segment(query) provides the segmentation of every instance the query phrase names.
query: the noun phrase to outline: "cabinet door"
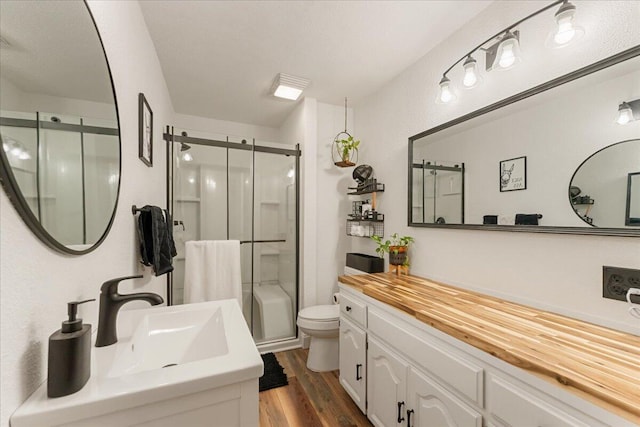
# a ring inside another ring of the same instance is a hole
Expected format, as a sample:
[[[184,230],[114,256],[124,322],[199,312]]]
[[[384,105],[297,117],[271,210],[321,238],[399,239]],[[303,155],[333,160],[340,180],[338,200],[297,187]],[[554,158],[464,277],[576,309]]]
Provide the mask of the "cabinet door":
[[[392,427],[404,425],[405,410],[406,380],[408,365],[404,360],[397,356],[375,339],[369,336],[369,340],[367,356],[367,399],[368,403],[367,416],[373,425],[383,427]]]
[[[363,413],[366,413],[366,333],[361,329],[342,317],[341,316],[340,321],[339,364],[340,372],[340,383]]]
[[[482,416],[436,383],[431,379],[412,368],[409,372],[407,391],[408,412],[405,416],[411,418],[408,427],[482,427]]]

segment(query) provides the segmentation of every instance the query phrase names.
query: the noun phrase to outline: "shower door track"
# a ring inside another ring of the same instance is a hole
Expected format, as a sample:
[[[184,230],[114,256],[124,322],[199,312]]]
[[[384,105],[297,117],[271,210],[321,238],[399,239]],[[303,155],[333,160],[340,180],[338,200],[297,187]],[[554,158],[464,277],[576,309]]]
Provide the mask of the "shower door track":
[[[170,142],[178,142],[226,148],[275,154],[291,155],[301,157],[301,151],[298,149],[287,149],[272,147],[255,145],[247,143],[239,143],[217,140],[192,137],[188,136],[176,135],[166,132],[163,136],[165,141]]]

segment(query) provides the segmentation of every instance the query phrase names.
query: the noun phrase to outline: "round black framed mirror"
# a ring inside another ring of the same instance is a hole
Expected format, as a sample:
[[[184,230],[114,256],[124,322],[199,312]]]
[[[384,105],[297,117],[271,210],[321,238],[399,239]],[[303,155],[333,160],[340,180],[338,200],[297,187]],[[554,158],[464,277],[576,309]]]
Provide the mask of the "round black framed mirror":
[[[575,214],[586,223],[594,227],[620,228],[625,227],[640,227],[640,208],[640,181],[633,185],[635,176],[640,172],[640,138],[618,142],[603,148],[592,154],[580,164],[574,173],[569,184],[568,199]]]
[[[8,1],[0,3],[0,91],[0,136],[2,143],[0,154],[0,180],[5,191],[18,213],[34,234],[50,247],[67,254],[79,255],[92,251],[104,241],[113,223],[120,187],[121,157],[120,130],[115,90],[104,47],[92,15],[85,2],[30,2]]]

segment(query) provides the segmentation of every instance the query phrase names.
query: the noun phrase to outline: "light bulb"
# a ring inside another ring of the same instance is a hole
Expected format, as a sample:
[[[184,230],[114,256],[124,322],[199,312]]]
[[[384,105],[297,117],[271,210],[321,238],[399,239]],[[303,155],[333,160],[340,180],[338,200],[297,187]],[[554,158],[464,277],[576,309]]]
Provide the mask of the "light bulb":
[[[19,157],[22,153],[22,149],[19,147],[15,147],[10,150],[10,152],[11,154],[17,157]]]
[[[18,158],[21,160],[26,160],[31,159],[31,155],[25,150],[18,155]]]
[[[11,149],[10,148],[9,144],[5,143],[3,143],[3,149],[6,153],[7,152]]]
[[[630,106],[627,102],[624,102],[619,105],[618,112],[618,116],[615,122],[621,125],[625,125],[634,119],[632,110]]]
[[[520,60],[520,52],[518,39],[512,32],[508,31],[502,38],[498,47],[496,55],[496,61],[494,61],[494,67],[497,63],[498,69],[510,69],[516,62]]]
[[[477,61],[470,56],[468,56],[463,65],[464,70],[463,85],[467,88],[474,88],[479,81],[479,78],[477,68]]]
[[[454,101],[456,97],[452,89],[450,84],[450,80],[444,75],[439,84],[440,86],[440,91],[437,99],[437,103],[444,104]]]
[[[554,40],[556,44],[560,45],[564,45],[570,42],[575,36],[576,32],[573,26],[572,19],[570,17],[558,20],[558,28],[554,36]]]
[[[189,162],[193,160],[193,156],[189,153],[183,153],[182,158],[184,161]]]
[[[567,46],[570,42],[579,38],[585,31],[580,27],[575,26],[573,21],[575,16],[576,8],[573,4],[568,1],[565,1],[558,10],[555,15],[556,23],[556,27],[552,33],[553,47],[562,47]]]
[[[506,46],[503,50],[502,54],[500,57],[499,64],[501,68],[507,68],[511,66],[515,63],[515,55],[513,51],[513,47],[511,46]]]
[[[287,174],[288,179],[289,178],[293,178],[295,174],[295,172],[293,168],[290,168]]]

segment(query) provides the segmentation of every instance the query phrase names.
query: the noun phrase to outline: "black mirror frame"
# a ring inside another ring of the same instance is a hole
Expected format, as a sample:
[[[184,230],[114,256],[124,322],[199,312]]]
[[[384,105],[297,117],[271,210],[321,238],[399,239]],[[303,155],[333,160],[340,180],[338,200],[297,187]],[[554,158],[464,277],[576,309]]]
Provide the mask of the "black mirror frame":
[[[413,191],[412,175],[413,161],[413,146],[415,141],[451,127],[543,92],[633,58],[640,56],[640,44],[619,53],[519,93],[427,130],[408,138],[408,160],[407,224],[410,227],[496,231],[588,235],[616,236],[623,237],[640,237],[640,230],[617,228],[547,226],[499,225],[473,224],[436,224],[416,223],[412,221]]]
[[[12,172],[11,167],[4,150],[0,150],[0,183],[9,199],[19,215],[32,232],[44,243],[51,248],[65,254],[74,255],[82,255],[91,252],[101,245],[109,233],[116,215],[122,180],[122,147],[119,112],[117,98],[112,73],[102,38],[92,13],[86,1],[82,1],[86,8],[97,34],[102,49],[110,80],[116,113],[116,117],[118,125],[118,144],[120,153],[119,160],[119,176],[118,185],[114,207],[108,225],[98,241],[88,248],[83,250],[75,250],[68,247],[56,240],[42,225],[31,209],[24,197]]]

